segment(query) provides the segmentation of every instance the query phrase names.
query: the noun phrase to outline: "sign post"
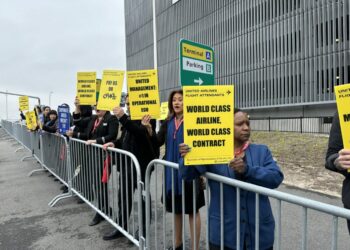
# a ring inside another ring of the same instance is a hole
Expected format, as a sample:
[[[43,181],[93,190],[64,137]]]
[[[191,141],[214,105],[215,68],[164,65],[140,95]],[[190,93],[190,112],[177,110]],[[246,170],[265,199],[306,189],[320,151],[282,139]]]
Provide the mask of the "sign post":
[[[193,42],[188,40],[182,39],[180,42],[180,54],[179,58],[180,68],[180,82],[182,86],[193,86],[210,85],[214,85],[215,74],[214,55],[214,51],[211,47],[201,44]]]

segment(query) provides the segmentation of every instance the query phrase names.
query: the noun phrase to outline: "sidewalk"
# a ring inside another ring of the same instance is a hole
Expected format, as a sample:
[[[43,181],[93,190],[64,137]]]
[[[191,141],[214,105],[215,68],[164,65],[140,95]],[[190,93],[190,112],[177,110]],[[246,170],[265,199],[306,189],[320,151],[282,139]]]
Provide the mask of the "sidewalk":
[[[26,159],[23,163],[19,160],[24,156],[28,156],[31,154],[26,150],[21,150],[15,154],[15,150],[20,146],[14,140],[6,141],[7,136],[3,129],[0,129],[0,231],[0,249],[4,250],[37,249],[132,249],[138,249],[125,238],[119,239],[107,242],[102,240],[102,236],[113,228],[105,221],[94,227],[87,226],[94,215],[94,211],[85,204],[77,204],[77,198],[69,198],[58,203],[55,207],[51,208],[48,205],[51,199],[62,192],[60,189],[61,185],[52,178],[48,176],[48,172],[39,172],[30,177],[26,176],[30,171],[41,166],[33,159]]]

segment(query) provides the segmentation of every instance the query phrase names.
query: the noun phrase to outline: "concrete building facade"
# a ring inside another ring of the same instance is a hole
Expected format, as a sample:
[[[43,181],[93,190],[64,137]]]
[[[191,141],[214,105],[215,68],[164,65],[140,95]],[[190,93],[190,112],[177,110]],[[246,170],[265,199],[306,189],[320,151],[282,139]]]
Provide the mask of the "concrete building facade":
[[[248,110],[253,117],[273,116],[277,117],[330,116],[335,112],[334,86],[345,83],[350,83],[350,74],[349,9],[350,1],[346,0],[178,0],[156,0],[157,52],[160,96],[162,101],[166,100],[170,91],[179,87],[179,40],[183,38],[208,45],[214,48],[216,65],[215,84],[235,84],[235,106]],[[152,0],[125,0],[127,70],[149,69],[153,67],[153,33]]]

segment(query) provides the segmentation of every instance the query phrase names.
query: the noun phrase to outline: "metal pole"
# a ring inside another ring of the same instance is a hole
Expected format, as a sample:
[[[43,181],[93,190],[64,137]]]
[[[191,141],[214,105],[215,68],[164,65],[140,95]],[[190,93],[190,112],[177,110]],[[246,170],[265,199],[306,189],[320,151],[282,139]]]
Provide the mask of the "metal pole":
[[[6,120],[8,120],[8,92],[6,89]]]
[[[35,96],[24,95],[24,94],[11,93],[6,90],[6,92],[0,91],[0,94],[5,94],[7,99],[7,95],[22,96],[28,96],[30,98],[36,99],[38,100],[38,104],[41,105],[41,102],[39,97]]]
[[[156,15],[155,0],[152,0],[153,16],[153,31],[154,47],[153,45],[154,53],[154,69],[157,69],[157,37],[156,33],[157,35],[156,24]]]

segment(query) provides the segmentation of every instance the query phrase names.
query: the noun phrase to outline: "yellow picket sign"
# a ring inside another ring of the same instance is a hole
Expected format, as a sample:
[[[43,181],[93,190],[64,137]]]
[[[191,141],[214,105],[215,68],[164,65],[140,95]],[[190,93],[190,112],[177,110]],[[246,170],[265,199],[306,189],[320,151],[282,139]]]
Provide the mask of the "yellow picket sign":
[[[160,116],[159,120],[165,120],[167,118],[168,114],[168,102],[162,102],[160,108]]]
[[[29,110],[29,100],[28,96],[20,96],[19,99],[19,108],[21,111],[25,111]]]
[[[223,164],[227,163],[233,158],[234,154],[234,89],[232,85],[222,85],[218,86],[183,86],[184,123],[184,141],[192,150],[185,156],[185,165],[218,164]]]
[[[337,106],[338,111],[341,130],[342,134],[343,144],[345,149],[350,149],[350,84],[345,84],[343,85],[335,86],[335,91]]]
[[[104,69],[103,74],[102,82],[100,90],[98,102],[97,109],[102,110],[110,111],[111,110],[115,107],[119,107],[120,106],[121,96],[124,78],[124,71],[112,70],[105,70]]]
[[[37,126],[36,117],[35,111],[29,111],[25,113],[26,120],[26,124],[28,129],[31,130],[35,130]]]
[[[159,118],[160,113],[159,104],[158,81],[157,70],[143,70],[139,71],[131,71],[127,72],[128,92],[129,93],[130,111],[132,120],[140,120],[144,115],[149,114],[154,119]]]
[[[96,103],[96,72],[78,72],[77,75],[77,95],[76,95],[80,101],[81,106],[82,105],[95,105]]]

